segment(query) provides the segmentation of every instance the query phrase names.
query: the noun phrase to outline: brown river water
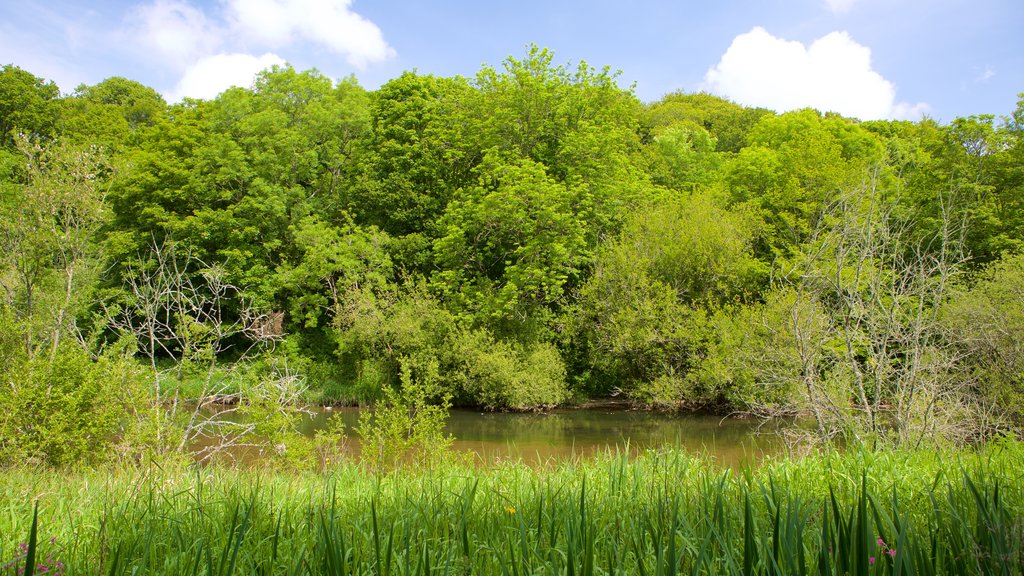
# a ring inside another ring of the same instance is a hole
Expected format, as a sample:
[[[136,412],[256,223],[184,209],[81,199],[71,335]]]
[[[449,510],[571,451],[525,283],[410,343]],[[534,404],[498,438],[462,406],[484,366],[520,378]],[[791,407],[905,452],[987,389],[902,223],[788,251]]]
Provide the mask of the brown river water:
[[[470,454],[474,460],[484,465],[506,460],[521,460],[531,465],[594,455],[607,450],[628,450],[632,455],[650,449],[673,447],[698,455],[709,456],[719,465],[733,467],[756,462],[768,455],[783,454],[787,448],[780,431],[793,426],[794,421],[778,421],[766,424],[757,418],[741,418],[691,414],[672,414],[630,410],[615,407],[554,410],[546,413],[493,413],[459,409],[451,410],[445,431],[454,438],[453,449]],[[316,408],[300,425],[301,432],[309,436],[325,426],[330,419],[341,418],[348,436],[347,449],[353,456],[358,454],[358,436],[355,430],[362,408]],[[243,460],[249,460],[251,456],[240,455]]]

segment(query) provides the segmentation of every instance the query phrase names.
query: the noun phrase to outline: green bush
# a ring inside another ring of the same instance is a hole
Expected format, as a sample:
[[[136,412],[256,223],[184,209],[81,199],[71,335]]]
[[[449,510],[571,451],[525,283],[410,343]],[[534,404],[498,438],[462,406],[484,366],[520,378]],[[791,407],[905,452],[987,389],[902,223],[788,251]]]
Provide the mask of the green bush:
[[[486,330],[460,327],[455,317],[428,294],[415,290],[393,301],[378,300],[359,315],[351,316],[346,324],[340,324],[339,350],[344,363],[350,363],[354,393],[364,401],[379,401],[381,389],[402,388],[406,370],[411,381],[431,381],[436,379],[444,385],[432,389],[432,401],[440,402],[444,392],[451,395],[457,392],[459,401],[491,409],[525,410],[552,407],[568,399],[565,366],[558,351],[553,345],[542,342],[522,343],[496,338]]]
[[[48,466],[93,465],[110,458],[134,442],[139,422],[149,404],[142,384],[143,380],[138,365],[119,348],[94,359],[76,343],[64,343],[51,356],[43,355],[11,365],[4,375],[4,385],[0,390],[0,461],[8,464],[32,462]]]
[[[637,400],[666,407],[695,407],[719,401],[719,389],[710,380],[697,377],[713,333],[708,322],[709,312],[729,304],[753,299],[761,290],[766,275],[764,264],[752,257],[752,246],[758,231],[747,214],[726,212],[705,195],[696,194],[683,198],[668,199],[633,215],[620,235],[600,250],[589,278],[580,290],[577,304],[568,315],[567,325],[574,345],[587,352],[594,375],[605,383],[608,392],[618,389]]]
[[[983,401],[997,408],[997,412],[1009,414],[1018,425],[1024,423],[1024,254],[1006,257],[983,272],[973,287],[958,291],[944,311],[943,320],[966,356],[966,378],[974,381],[977,393]]]
[[[823,360],[821,346],[824,339],[827,320],[819,306],[809,298],[791,290],[771,294],[766,303],[737,307],[717,313],[713,321],[716,335],[697,377],[709,387],[721,390],[724,398],[731,406],[756,412],[769,413],[797,411],[806,405],[805,386],[810,382],[818,383],[819,368]]]
[[[383,397],[372,412],[364,412],[360,417],[357,431],[362,439],[361,457],[364,464],[377,472],[393,469],[401,465],[428,466],[441,463],[452,454],[449,449],[454,439],[443,432],[450,406],[450,396],[441,390],[436,364],[421,366],[422,370],[419,378],[414,378],[411,365],[403,364],[401,374],[401,387],[397,390],[388,385],[382,388]]]
[[[503,408],[518,410],[540,409],[553,407],[565,401],[568,397],[565,366],[557,349],[552,345],[541,342],[526,345],[495,339],[484,330],[462,331],[455,339],[454,352],[459,361],[458,380],[460,387],[471,401],[490,409]]]

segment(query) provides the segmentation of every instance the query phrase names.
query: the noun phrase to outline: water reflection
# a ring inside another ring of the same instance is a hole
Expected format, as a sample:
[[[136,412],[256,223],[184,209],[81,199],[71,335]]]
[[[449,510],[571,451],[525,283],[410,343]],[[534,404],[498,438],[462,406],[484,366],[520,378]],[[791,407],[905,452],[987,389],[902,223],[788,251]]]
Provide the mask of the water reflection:
[[[708,454],[721,465],[734,466],[758,460],[765,455],[781,453],[786,447],[778,431],[793,422],[777,422],[767,426],[757,419],[726,418],[704,415],[674,415],[614,409],[555,410],[541,414],[525,413],[483,413],[466,410],[452,410],[445,430],[455,438],[454,449],[471,452],[481,463],[491,463],[497,460],[520,459],[532,463],[591,455],[599,451],[627,447],[634,453],[648,449],[672,446],[697,454]],[[361,410],[352,408],[318,410],[302,424],[302,433],[311,434],[325,426],[329,418],[342,418],[353,445],[358,443],[355,428]]]

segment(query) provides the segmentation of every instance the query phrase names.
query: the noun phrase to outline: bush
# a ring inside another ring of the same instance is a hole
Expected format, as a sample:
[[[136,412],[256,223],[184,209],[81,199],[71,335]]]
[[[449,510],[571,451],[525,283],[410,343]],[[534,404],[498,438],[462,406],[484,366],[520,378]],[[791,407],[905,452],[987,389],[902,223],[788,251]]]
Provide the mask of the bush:
[[[983,401],[998,408],[999,412],[1008,413],[1018,425],[1024,423],[1024,255],[1014,255],[993,264],[983,273],[973,287],[961,290],[952,298],[943,316],[944,323],[949,329],[966,356],[967,378],[976,382],[976,391]]]
[[[685,199],[667,200],[631,217],[620,236],[604,246],[597,256],[591,276],[581,288],[578,303],[566,320],[573,343],[591,359],[588,368],[611,390],[618,389],[640,401],[650,404],[694,407],[718,401],[718,389],[693,374],[701,367],[712,332],[708,323],[709,312],[732,302],[750,300],[759,292],[764,281],[764,266],[750,254],[756,231],[748,216],[719,209],[710,198],[695,194]]]
[[[820,386],[819,371],[823,362],[821,343],[826,337],[827,320],[819,306],[814,301],[791,290],[771,294],[766,303],[739,307],[717,313],[713,319],[716,335],[697,376],[707,387],[721,390],[725,400],[734,407],[761,413],[793,412],[806,406],[806,385]]]
[[[450,397],[440,390],[436,363],[426,366],[420,377],[414,379],[411,365],[403,364],[401,374],[401,387],[398,391],[387,385],[382,389],[383,400],[376,405],[373,411],[361,414],[357,430],[362,439],[362,463],[378,472],[395,468],[400,465],[427,466],[440,463],[450,455],[449,448],[454,440],[443,432],[450,405]],[[434,400],[441,394],[440,404]]]
[[[404,387],[406,381],[444,383],[430,387],[430,400],[436,403],[458,392],[461,401],[491,409],[531,410],[555,406],[567,399],[566,370],[559,353],[553,345],[541,342],[521,343],[498,339],[486,330],[460,327],[455,317],[424,291],[416,289],[392,301],[379,300],[345,324],[338,323],[341,358],[352,366],[353,391],[363,400],[374,401],[380,399],[380,390]]]
[[[455,356],[459,359],[460,369],[456,375],[461,388],[471,401],[489,409],[502,408],[517,410],[543,409],[553,407],[565,401],[568,397],[565,366],[558,351],[553,345],[541,342],[526,345],[495,339],[484,330],[463,331],[456,337],[454,345]]]
[[[138,365],[125,352],[125,347],[119,347],[93,360],[87,352],[75,343],[67,343],[60,346],[52,357],[44,355],[12,364],[4,375],[4,385],[0,390],[0,461],[7,464],[33,462],[49,466],[92,465],[109,459],[119,452],[113,448],[130,445],[143,411],[139,408],[148,405]]]

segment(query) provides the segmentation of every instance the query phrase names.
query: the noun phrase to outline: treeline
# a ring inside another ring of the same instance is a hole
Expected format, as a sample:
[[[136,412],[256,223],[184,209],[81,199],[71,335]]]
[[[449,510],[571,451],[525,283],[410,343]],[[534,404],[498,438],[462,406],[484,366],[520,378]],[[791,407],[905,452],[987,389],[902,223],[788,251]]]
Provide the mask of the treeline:
[[[424,399],[496,409],[536,409],[592,397],[620,396],[643,405],[771,414],[811,413],[822,437],[967,440],[1011,428],[1022,420],[1024,359],[1024,98],[1008,117],[974,116],[950,122],[860,121],[809,109],[782,114],[738,105],[710,94],[675,93],[645,105],[607,69],[557,64],[550,52],[535,48],[471,78],[444,78],[408,72],[369,92],[351,78],[335,82],[318,72],[276,67],[259,75],[251,88],[232,88],[214,99],[169,105],[151,88],[117,77],[61,95],[53,84],[10,64],[0,71],[3,273],[2,356],[7,404],[17,405],[31,378],[53,383],[72,357],[88,359],[81,370],[134,370],[145,363],[159,399],[166,372],[214,375],[216,361],[256,359],[264,369],[299,379],[324,400],[379,398],[383,389],[413,385]],[[122,367],[125,353],[146,361]]]

